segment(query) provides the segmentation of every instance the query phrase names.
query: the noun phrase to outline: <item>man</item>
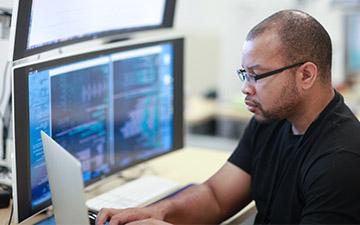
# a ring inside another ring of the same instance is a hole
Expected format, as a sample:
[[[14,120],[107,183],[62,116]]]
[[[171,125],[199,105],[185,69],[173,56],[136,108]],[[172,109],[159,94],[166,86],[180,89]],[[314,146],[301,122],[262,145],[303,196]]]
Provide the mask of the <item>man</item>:
[[[110,224],[165,224],[169,223],[190,224],[210,224],[219,223],[236,213],[251,201],[255,200],[258,213],[254,223],[267,224],[360,224],[360,123],[344,103],[342,96],[333,89],[331,83],[331,63],[332,51],[330,37],[324,28],[311,16],[303,12],[295,10],[283,10],[269,17],[253,28],[249,33],[243,48],[242,68],[238,72],[243,82],[242,92],[246,95],[245,102],[249,110],[254,114],[237,148],[224,166],[206,182],[188,189],[173,198],[148,207],[122,210],[104,209],[100,211],[97,222],[101,224],[110,219]]]

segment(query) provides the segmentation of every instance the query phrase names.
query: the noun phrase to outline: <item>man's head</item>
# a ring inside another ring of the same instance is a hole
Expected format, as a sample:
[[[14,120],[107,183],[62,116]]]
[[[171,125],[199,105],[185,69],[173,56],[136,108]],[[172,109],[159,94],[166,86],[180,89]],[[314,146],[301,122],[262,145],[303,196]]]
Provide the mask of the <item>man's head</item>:
[[[263,74],[277,69],[290,67],[271,76],[266,76],[260,80],[246,82],[243,87],[243,93],[246,94],[246,103],[257,119],[263,121],[278,119],[289,119],[301,110],[305,99],[309,97],[309,93],[322,86],[326,87],[331,85],[331,66],[332,50],[330,37],[321,24],[309,15],[303,12],[295,10],[285,10],[276,13],[267,18],[254,27],[247,36],[243,51],[243,60],[242,64],[249,76]]]
[[[331,73],[332,51],[331,40],[329,35],[322,25],[315,19],[309,15],[301,11],[295,10],[284,10],[276,13],[267,18],[254,27],[248,34],[246,39],[247,41],[252,40],[262,34],[269,32],[275,32],[280,40],[282,45],[282,53],[284,57],[284,62],[290,63],[301,61],[309,61],[315,63],[319,70],[320,78],[324,81],[330,80]]]

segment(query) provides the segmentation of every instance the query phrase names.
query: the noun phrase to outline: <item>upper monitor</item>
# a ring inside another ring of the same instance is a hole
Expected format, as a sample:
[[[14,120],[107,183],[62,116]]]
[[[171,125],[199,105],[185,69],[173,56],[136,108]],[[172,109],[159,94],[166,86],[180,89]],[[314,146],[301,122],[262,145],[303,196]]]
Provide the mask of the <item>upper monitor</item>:
[[[51,197],[41,141],[40,130],[44,131],[82,162],[84,180],[86,185],[133,165],[183,147],[183,105],[182,100],[183,42],[181,38],[161,41],[129,45],[95,51],[83,54],[20,66],[14,69],[13,81],[15,144],[14,199],[14,211],[18,223],[49,206]]]
[[[347,15],[346,20],[346,65],[347,75],[353,75],[360,74],[360,13],[356,13],[358,14],[353,14]]]
[[[18,5],[16,18],[15,36],[13,54],[13,60],[19,59],[48,50],[90,39],[118,34],[128,35],[132,32],[169,27],[173,25],[175,6],[176,0],[70,0],[18,0]]]

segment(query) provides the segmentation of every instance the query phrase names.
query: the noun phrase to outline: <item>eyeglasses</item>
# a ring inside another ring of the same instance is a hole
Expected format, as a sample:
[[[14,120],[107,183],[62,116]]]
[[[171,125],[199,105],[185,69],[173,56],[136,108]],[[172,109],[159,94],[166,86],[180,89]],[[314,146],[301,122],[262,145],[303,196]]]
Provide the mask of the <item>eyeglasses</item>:
[[[252,80],[256,82],[257,80],[277,74],[282,72],[288,69],[296,67],[301,65],[305,63],[306,62],[300,62],[302,63],[297,63],[287,66],[271,71],[265,73],[259,74],[249,75],[247,71],[246,73],[246,70],[242,68],[237,70],[237,74],[242,82],[247,81],[249,82],[252,81]]]

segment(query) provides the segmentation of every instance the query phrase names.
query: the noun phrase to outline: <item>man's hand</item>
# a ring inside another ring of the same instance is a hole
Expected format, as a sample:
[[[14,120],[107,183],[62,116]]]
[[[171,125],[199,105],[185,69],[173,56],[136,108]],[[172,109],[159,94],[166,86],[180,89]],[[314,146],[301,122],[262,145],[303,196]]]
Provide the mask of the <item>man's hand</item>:
[[[105,224],[106,221],[110,221],[108,225],[116,225],[127,224],[133,222],[137,222],[133,224],[145,224],[144,221],[153,222],[148,224],[168,224],[166,223],[161,221],[163,218],[159,210],[148,208],[140,208],[118,209],[108,208],[104,208],[99,211],[99,212],[96,219],[96,223],[97,225],[101,225]]]
[[[97,225],[104,225],[105,221],[110,221],[110,225],[134,224],[130,222],[138,222],[136,224],[143,224],[147,223],[161,225],[167,224],[163,220],[177,224],[190,224],[196,222],[199,224],[218,224],[222,221],[228,218],[248,204],[251,200],[251,176],[245,171],[233,164],[227,162],[217,173],[204,183],[192,186],[172,197],[143,208],[133,208],[121,210],[115,209],[102,209],[97,216]]]
[[[170,225],[172,224],[163,221],[152,218],[151,218],[143,220],[131,222],[125,225]]]

